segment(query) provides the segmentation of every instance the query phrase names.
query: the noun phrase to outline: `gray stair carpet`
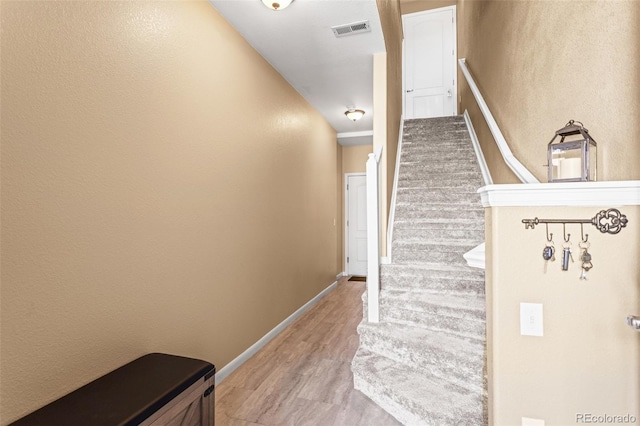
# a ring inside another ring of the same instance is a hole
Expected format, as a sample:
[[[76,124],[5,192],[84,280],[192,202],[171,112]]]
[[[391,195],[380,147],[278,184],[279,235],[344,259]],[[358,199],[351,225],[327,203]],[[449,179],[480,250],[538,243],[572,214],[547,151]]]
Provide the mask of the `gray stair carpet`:
[[[406,120],[404,124],[394,221],[391,264],[381,266],[380,323],[368,323],[366,312],[366,291],[363,297],[364,318],[359,327],[360,345],[352,363],[354,386],[406,425],[487,425],[487,418],[484,271],[467,266],[462,255],[484,241],[484,212],[476,189],[484,185],[466,125],[461,116],[442,118]]]

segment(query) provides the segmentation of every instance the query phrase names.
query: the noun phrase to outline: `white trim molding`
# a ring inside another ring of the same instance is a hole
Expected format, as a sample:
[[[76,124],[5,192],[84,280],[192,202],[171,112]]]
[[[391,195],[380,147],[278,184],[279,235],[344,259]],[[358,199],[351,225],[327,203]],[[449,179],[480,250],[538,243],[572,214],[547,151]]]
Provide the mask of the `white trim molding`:
[[[528,184],[535,183],[539,183],[539,181],[513,154],[508,145],[498,125],[477,86],[467,67],[465,58],[461,58],[458,62],[461,70],[466,79],[469,86],[483,115],[492,134],[506,164],[521,181]]]
[[[605,207],[628,206],[635,206],[640,205],[640,180],[630,181],[575,182],[566,183],[510,184],[488,185],[478,190],[484,207],[548,206],[600,206]]]
[[[367,136],[373,136],[373,132],[374,131],[371,130],[367,131],[349,132],[337,133],[337,139],[346,138],[360,137]]]
[[[404,117],[401,115],[396,157],[392,194],[387,230],[387,257],[381,259],[381,263],[385,264],[385,259],[389,264],[392,257],[393,224],[395,217],[395,209],[399,176],[400,163],[402,147]]]
[[[482,243],[466,253],[463,256],[469,266],[476,268],[485,269],[485,243]]]
[[[229,375],[254,355],[264,346],[279,334],[289,325],[300,316],[319,301],[337,286],[337,281],[330,285],[271,330],[246,350],[218,371],[215,375],[215,386],[219,384]]]
[[[369,154],[366,166],[367,192],[367,318],[369,322],[375,323],[379,322],[379,311],[380,271],[379,267],[380,261],[380,224],[379,220],[380,216],[379,189],[379,163],[382,153],[382,146],[377,146],[374,153]]]

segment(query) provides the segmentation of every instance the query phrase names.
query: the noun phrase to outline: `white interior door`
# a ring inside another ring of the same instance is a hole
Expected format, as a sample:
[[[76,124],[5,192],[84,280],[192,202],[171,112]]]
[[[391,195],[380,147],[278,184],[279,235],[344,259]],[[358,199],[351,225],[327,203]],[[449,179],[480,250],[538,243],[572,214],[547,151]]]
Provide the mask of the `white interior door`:
[[[456,42],[455,5],[426,12],[403,15],[404,45],[404,60],[405,118],[424,118],[457,115],[456,60]]]
[[[367,276],[367,223],[366,200],[366,174],[359,175],[347,175],[346,180],[346,249],[346,274],[351,275]]]

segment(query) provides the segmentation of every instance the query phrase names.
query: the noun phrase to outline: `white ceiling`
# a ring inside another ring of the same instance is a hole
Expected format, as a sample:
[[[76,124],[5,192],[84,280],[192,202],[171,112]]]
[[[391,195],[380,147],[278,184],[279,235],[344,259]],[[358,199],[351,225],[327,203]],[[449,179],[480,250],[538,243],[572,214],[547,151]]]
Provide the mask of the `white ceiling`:
[[[273,11],[264,6],[260,0],[209,0],[212,4],[225,18],[300,94],[323,115],[338,133],[338,141],[343,145],[372,144],[372,136],[363,133],[372,131],[373,81],[373,54],[385,51],[383,35],[375,0],[295,0],[288,8],[278,11]],[[337,38],[333,34],[331,27],[369,19],[371,31]],[[354,106],[365,111],[365,117],[354,123],[344,116],[347,106]]]

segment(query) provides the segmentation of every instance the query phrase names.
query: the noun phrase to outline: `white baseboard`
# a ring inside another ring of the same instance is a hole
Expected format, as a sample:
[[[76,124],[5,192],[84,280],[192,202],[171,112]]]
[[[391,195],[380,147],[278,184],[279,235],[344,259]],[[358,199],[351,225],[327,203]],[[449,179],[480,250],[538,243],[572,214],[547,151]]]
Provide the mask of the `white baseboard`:
[[[380,257],[380,264],[391,264],[391,258],[388,256],[383,256],[385,257]]]
[[[319,301],[337,286],[337,281],[335,281],[317,295],[271,330],[246,350],[218,371],[215,375],[215,384],[216,386],[224,380],[229,375],[254,355],[264,346],[281,332],[296,319]]]
[[[343,277],[347,276],[346,272],[343,271],[336,275],[336,281],[337,281]]]

